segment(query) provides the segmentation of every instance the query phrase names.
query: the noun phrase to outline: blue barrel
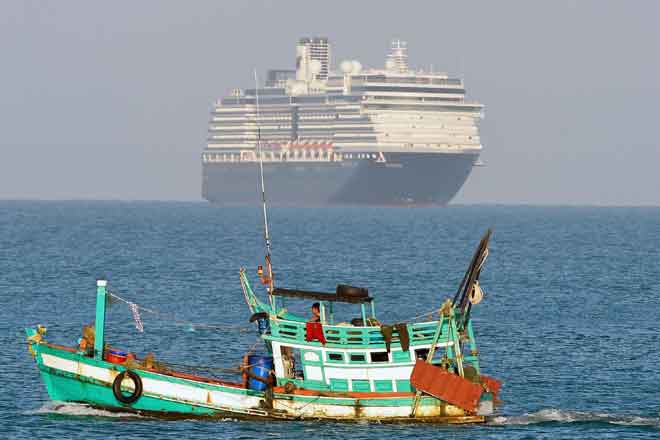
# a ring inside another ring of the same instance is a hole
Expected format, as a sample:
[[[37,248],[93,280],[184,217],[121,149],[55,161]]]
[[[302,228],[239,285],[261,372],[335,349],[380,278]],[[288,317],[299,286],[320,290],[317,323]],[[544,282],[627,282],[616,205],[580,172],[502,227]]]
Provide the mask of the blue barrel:
[[[269,320],[268,318],[260,318],[257,320],[258,328],[258,333],[261,335],[265,334],[270,333],[270,329]]]
[[[252,355],[248,357],[248,365],[250,366],[249,370],[251,374],[260,378],[263,378],[266,382],[264,382],[250,377],[248,381],[248,388],[253,390],[262,391],[266,390],[267,386],[266,383],[269,379],[274,366],[273,357],[264,355]]]

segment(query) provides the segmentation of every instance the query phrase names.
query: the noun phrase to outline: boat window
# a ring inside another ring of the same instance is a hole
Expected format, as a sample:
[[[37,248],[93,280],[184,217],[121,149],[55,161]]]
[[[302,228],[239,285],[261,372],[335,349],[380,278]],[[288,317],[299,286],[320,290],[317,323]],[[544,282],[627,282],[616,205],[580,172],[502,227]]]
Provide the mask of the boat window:
[[[329,362],[343,362],[344,360],[344,358],[343,353],[334,353],[330,352],[326,354]]]
[[[283,369],[283,374],[285,378],[296,379],[304,379],[304,375],[302,369],[302,365],[301,350],[292,348],[293,347],[281,346],[281,353]]]
[[[365,354],[362,353],[360,354],[355,353],[350,355],[350,361],[353,362],[366,362],[366,358]]]
[[[371,352],[370,354],[372,363],[373,362],[388,362],[389,360],[389,356],[387,352]]]
[[[321,361],[319,354],[319,352],[314,350],[304,350],[304,359],[306,363],[311,362],[317,363]]]
[[[433,356],[432,363],[437,364],[444,356],[445,352],[442,347],[437,347],[435,351]],[[426,360],[429,352],[428,348],[421,349],[415,350],[415,358],[418,359]]]
[[[425,349],[419,349],[415,350],[415,358],[418,359],[426,360],[427,356],[428,356],[429,350],[428,348],[423,348]]]

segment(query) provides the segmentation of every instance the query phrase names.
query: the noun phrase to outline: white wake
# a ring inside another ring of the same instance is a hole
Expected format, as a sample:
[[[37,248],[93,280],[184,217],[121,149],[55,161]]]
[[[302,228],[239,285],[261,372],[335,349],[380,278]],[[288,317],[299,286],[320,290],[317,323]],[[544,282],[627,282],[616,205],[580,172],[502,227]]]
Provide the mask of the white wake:
[[[93,417],[116,418],[146,418],[143,416],[135,413],[125,412],[115,412],[94,408],[86,404],[65,402],[50,402],[37,409],[28,411],[25,413],[30,415],[39,414],[51,414],[67,416],[82,417]]]
[[[660,417],[647,417],[627,415],[619,415],[604,413],[562,410],[553,408],[548,408],[531,413],[527,413],[517,416],[498,416],[489,420],[490,425],[526,425],[552,422],[559,423],[592,422],[596,422],[630,426],[641,426],[656,427],[660,428]]]

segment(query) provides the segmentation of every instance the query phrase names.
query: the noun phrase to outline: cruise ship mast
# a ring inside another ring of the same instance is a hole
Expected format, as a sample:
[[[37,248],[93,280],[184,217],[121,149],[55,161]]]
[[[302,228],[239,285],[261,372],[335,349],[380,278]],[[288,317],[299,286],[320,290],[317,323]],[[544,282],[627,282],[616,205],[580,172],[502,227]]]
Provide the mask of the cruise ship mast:
[[[266,252],[265,260],[268,273],[267,277],[263,277],[263,269],[259,265],[258,273],[261,279],[262,283],[268,285],[269,301],[273,306],[273,298],[272,294],[274,289],[274,285],[271,258],[271,246],[268,223],[267,208],[263,164],[263,158],[261,140],[261,133],[259,117],[259,87],[257,71],[254,68],[255,92],[255,117],[257,132],[257,141],[256,143],[259,160],[260,186],[264,227],[264,236]]]

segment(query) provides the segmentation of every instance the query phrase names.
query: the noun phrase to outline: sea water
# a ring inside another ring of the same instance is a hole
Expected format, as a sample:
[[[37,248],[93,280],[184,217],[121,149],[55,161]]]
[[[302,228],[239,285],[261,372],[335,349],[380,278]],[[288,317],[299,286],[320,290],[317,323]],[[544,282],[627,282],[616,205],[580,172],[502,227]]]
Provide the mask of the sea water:
[[[481,426],[386,425],[367,423],[204,421],[165,421],[123,413],[112,413],[77,404],[51,403],[25,343],[24,326],[46,325],[49,341],[72,345],[80,338],[82,326],[94,321],[95,279],[108,278],[110,291],[156,313],[141,312],[144,333],[138,331],[129,308],[122,301],[112,304],[108,313],[108,339],[112,345],[183,367],[210,368],[204,373],[222,378],[256,342],[256,326],[249,322],[237,274],[243,265],[256,287],[256,266],[263,263],[264,247],[259,207],[224,208],[201,203],[46,202],[0,202],[0,361],[0,437],[25,439],[112,438],[194,439],[251,438],[336,438],[359,439],[402,438],[659,438],[660,432],[660,208],[617,208],[457,206],[446,208],[322,208],[314,209],[272,208],[270,213],[274,268],[277,286],[333,292],[337,282],[366,287],[377,300],[378,319],[389,323],[405,321],[434,309],[455,292],[481,235],[490,227],[494,230],[489,256],[480,277],[486,298],[472,311],[483,371],[503,381],[499,414]],[[290,309],[309,314],[309,304],[289,302]],[[355,311],[342,309],[347,321]]]

